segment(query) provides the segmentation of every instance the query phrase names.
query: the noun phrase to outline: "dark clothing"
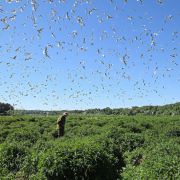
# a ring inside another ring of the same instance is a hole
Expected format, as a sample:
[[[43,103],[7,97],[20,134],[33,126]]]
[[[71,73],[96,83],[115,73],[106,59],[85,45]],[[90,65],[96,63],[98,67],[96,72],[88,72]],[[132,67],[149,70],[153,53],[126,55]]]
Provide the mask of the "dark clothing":
[[[64,127],[62,128],[61,126],[58,130],[58,137],[64,136]]]
[[[62,116],[59,118],[58,118],[57,122],[58,136],[59,137],[63,136],[64,134],[64,130],[66,118],[64,115]]]

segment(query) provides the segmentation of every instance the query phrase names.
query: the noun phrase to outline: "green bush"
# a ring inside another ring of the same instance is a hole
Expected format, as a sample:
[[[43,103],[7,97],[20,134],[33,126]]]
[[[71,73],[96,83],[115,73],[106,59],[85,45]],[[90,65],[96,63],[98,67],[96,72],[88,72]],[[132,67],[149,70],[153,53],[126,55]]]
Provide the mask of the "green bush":
[[[77,140],[72,142],[57,143],[54,147],[41,155],[40,160],[38,166],[39,171],[40,169],[40,174],[50,180],[61,179],[108,179],[106,180],[114,179],[117,175],[115,167],[113,166],[114,160],[113,155],[109,154],[100,146],[94,143],[89,140],[83,141]]]
[[[180,176],[179,156],[180,148],[179,144],[174,142],[175,141],[162,141],[162,142],[150,146],[145,148],[141,148],[136,150],[132,153],[128,153],[126,154],[127,158],[126,167],[123,173],[123,179],[138,179],[136,180],[143,179],[178,179]]]
[[[3,143],[6,139],[9,134],[9,130],[2,130],[0,133],[0,143]]]
[[[16,131],[8,136],[7,141],[11,141],[24,142],[29,142],[30,144],[34,144],[40,137],[40,133],[35,129],[22,129],[24,130],[20,130]]]
[[[143,135],[139,134],[130,133],[125,131],[124,129],[118,128],[114,128],[113,131],[112,129],[108,135],[108,138],[110,138],[114,141],[113,142],[115,145],[119,150],[119,151],[123,152],[127,151],[131,151],[136,148],[141,147],[144,143],[144,139]]]
[[[28,151],[24,145],[20,143],[16,143],[12,142],[14,143],[5,143],[0,145],[0,177],[3,176],[4,173],[16,173],[21,167],[25,158],[28,153]]]

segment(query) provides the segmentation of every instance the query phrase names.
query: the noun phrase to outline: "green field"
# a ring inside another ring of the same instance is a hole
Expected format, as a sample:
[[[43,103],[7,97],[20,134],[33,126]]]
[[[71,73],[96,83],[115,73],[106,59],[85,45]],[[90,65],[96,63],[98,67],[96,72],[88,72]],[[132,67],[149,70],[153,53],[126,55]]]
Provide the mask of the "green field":
[[[172,179],[177,180],[180,176],[180,168],[179,164],[180,160],[180,138],[179,140],[180,132],[180,116],[130,116],[86,115],[70,115],[67,120],[66,124],[65,135],[63,138],[57,138],[56,125],[57,116],[44,117],[42,116],[5,116],[0,117],[0,179],[18,179],[25,180],[30,179],[45,180],[43,179],[54,180],[64,179],[71,180],[75,179],[82,180],[95,180],[136,179],[138,180],[143,179]]]

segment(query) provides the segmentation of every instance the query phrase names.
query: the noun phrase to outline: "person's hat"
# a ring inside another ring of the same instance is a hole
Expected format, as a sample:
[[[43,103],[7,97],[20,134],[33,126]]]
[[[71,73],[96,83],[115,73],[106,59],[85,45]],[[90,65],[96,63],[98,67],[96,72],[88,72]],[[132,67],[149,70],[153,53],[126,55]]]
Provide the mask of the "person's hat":
[[[64,112],[63,115],[68,115],[68,112]]]

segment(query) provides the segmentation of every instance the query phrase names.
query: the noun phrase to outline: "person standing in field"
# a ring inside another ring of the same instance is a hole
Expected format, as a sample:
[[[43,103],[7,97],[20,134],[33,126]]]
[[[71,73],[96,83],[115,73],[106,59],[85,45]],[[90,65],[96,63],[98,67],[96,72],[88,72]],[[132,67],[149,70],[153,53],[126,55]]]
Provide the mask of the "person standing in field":
[[[64,130],[65,126],[66,118],[68,115],[67,111],[66,113],[65,111],[61,117],[60,115],[57,121],[58,136],[59,137],[65,136],[64,135]]]

